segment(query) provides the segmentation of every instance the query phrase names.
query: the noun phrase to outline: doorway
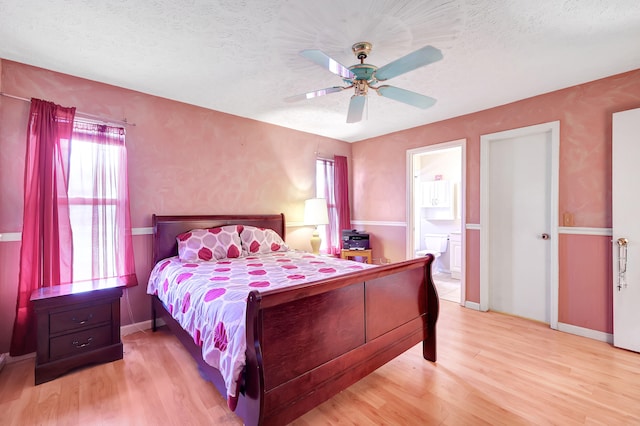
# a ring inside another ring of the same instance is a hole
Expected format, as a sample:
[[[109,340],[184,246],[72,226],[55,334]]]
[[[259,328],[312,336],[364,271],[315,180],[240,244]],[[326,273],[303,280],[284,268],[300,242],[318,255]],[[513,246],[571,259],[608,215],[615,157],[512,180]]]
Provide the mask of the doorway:
[[[493,310],[532,319],[550,324],[551,328],[557,329],[558,261],[558,212],[559,122],[553,122],[481,136],[480,218],[480,311]]]
[[[466,160],[465,156],[466,140],[458,140],[407,151],[407,241],[406,258],[413,258],[431,252],[437,256],[432,268],[432,275],[441,299],[455,302],[463,305],[465,301],[465,276],[464,272],[465,246],[464,230],[465,216],[464,201]]]

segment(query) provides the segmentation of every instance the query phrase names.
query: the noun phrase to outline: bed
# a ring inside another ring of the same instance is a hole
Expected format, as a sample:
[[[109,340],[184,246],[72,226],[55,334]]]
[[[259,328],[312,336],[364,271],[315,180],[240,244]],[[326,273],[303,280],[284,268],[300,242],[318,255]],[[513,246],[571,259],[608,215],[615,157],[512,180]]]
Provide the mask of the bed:
[[[225,379],[219,370],[210,366],[203,358],[203,351],[192,333],[185,330],[169,312],[169,308],[156,295],[152,295],[153,330],[160,318],[179,339],[197,362],[201,376],[213,383],[245,425],[280,425],[288,423],[325,401],[415,345],[422,342],[424,359],[436,362],[436,325],[439,308],[437,293],[431,275],[432,255],[386,265],[355,269],[351,272],[284,288],[251,290],[246,297],[245,348],[244,365],[237,379],[238,391],[235,398],[229,398]],[[285,220],[282,214],[262,215],[164,216],[153,215],[153,257],[154,265],[176,256],[178,249],[176,237],[191,230],[234,226],[244,226],[272,230],[285,240]],[[356,262],[337,259],[350,265]]]

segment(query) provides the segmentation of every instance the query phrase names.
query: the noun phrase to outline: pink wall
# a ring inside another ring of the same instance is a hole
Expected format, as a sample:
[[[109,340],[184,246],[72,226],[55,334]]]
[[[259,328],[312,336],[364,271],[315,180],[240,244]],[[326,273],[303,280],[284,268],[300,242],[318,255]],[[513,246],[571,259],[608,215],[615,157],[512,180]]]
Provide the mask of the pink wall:
[[[560,287],[558,296],[559,312],[558,320],[563,323],[578,324],[582,327],[603,332],[612,332],[613,325],[612,264],[612,251],[611,236],[596,236],[574,235],[566,234],[559,237],[559,270],[560,282],[564,283]]]
[[[314,195],[316,151],[327,155],[338,154],[351,158],[351,144],[238,117],[9,61],[0,60],[0,91],[24,98],[36,97],[67,106],[75,106],[78,111],[113,119],[126,118],[137,126],[127,126],[127,137],[132,223],[135,228],[151,227],[151,214],[284,213],[288,222],[302,222],[304,200]],[[22,225],[23,182],[26,129],[29,107],[27,102],[0,96],[0,233],[20,232]],[[14,315],[20,242],[0,242],[0,353],[7,352]],[[145,293],[146,283],[151,266],[151,235],[134,236],[136,271],[140,285],[127,291],[122,307],[123,323],[130,323],[127,304],[131,305],[135,323],[150,318],[150,303]],[[312,229],[300,227],[287,229],[287,241],[295,248],[306,249]]]
[[[574,226],[602,228],[611,227],[610,155],[611,113],[640,106],[640,70],[634,71],[468,115],[353,144],[346,143],[233,116],[21,64],[0,60],[0,90],[23,98],[38,97],[66,106],[76,106],[78,111],[137,123],[127,128],[133,227],[149,227],[151,214],[284,212],[289,221],[302,222],[303,200],[313,194],[315,152],[339,154],[351,158],[353,207],[353,220],[404,222],[406,189],[405,150],[465,138],[467,139],[466,223],[479,223],[480,135],[557,120],[561,122],[559,217],[565,212],[574,214]],[[610,261],[600,236],[563,236],[561,240],[560,273],[560,322],[611,333],[611,300],[602,297],[610,292]],[[22,188],[28,103],[0,96],[0,233],[21,231],[22,220]],[[0,353],[8,351],[18,274],[19,242],[4,242],[0,244]],[[135,322],[149,319],[149,307],[144,285],[150,269],[151,236],[135,236],[136,269],[141,286],[128,290],[123,302],[124,323],[132,322],[127,312],[130,304]],[[394,226],[374,226],[374,257],[401,260],[405,252],[405,228]],[[479,232],[467,229],[467,300],[479,302]],[[311,231],[305,228],[290,228],[287,239],[294,247],[305,248]],[[586,252],[579,247],[591,247],[602,261],[590,263],[589,273],[582,274]]]
[[[466,246],[467,256],[464,267],[465,267],[465,272],[466,300],[472,301],[478,303],[480,299],[480,279],[479,275],[480,267],[480,259],[478,255],[480,248],[480,233],[475,230],[466,230],[465,236],[466,240],[465,242]],[[471,257],[470,253],[477,254]]]
[[[466,201],[466,221],[471,224],[479,224],[480,135],[560,120],[560,144],[559,221],[564,213],[572,213],[575,227],[611,228],[611,117],[614,112],[640,107],[640,69],[596,81],[523,100],[514,103],[356,143],[353,147],[354,220],[369,221],[406,221],[406,150],[461,139],[467,139]],[[578,275],[584,251],[565,253],[560,259],[560,293],[564,298],[559,307],[560,322],[612,333],[610,298],[595,313],[592,307],[602,304],[604,294],[610,291],[610,257],[602,257],[599,262],[592,262],[589,275]],[[467,230],[467,255],[466,260],[467,300],[479,303],[479,239],[477,230]],[[385,253],[393,253],[392,260],[399,260],[405,253],[406,236],[399,240],[396,228],[378,227],[375,237],[383,242]],[[602,238],[597,236],[580,237],[599,248]],[[587,293],[576,294],[588,288]],[[587,319],[590,314],[598,317]]]
[[[395,226],[388,226],[366,225],[365,228],[367,233],[371,234],[370,247],[372,249],[373,263],[377,264],[384,263],[380,260],[391,261],[397,261],[405,258],[405,248],[404,244],[406,237],[406,231],[405,227]],[[384,239],[377,237],[384,233]],[[363,227],[357,226],[356,228],[360,229]]]

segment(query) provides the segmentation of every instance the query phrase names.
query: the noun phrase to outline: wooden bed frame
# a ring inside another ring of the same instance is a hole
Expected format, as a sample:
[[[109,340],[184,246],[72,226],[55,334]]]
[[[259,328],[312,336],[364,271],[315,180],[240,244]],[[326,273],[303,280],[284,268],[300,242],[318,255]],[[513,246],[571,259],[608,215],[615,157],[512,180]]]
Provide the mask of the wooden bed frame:
[[[246,365],[241,384],[236,414],[243,419],[245,425],[280,425],[288,423],[340,392],[415,345],[423,341],[423,357],[428,360],[436,362],[436,325],[439,309],[438,297],[431,275],[432,255],[364,270],[333,278],[288,288],[261,292],[251,291],[247,301],[247,342]],[[240,224],[273,229],[284,238],[285,234],[284,215],[153,216],[153,263],[177,254],[176,235],[192,229]],[[202,377],[213,382],[225,398],[226,391],[221,374],[203,361],[200,349],[164,308],[162,302],[154,295],[152,303],[153,329],[156,330],[156,319],[161,317],[197,361]]]

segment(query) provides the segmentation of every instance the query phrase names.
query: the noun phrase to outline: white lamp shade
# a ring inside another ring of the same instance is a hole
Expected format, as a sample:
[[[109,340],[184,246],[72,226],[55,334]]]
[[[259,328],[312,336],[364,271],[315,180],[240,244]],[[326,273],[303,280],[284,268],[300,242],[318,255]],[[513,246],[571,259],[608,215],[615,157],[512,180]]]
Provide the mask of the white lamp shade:
[[[329,223],[327,206],[326,199],[322,198],[313,198],[305,200],[304,220],[304,224],[307,225],[317,226],[318,225],[324,225]]]

